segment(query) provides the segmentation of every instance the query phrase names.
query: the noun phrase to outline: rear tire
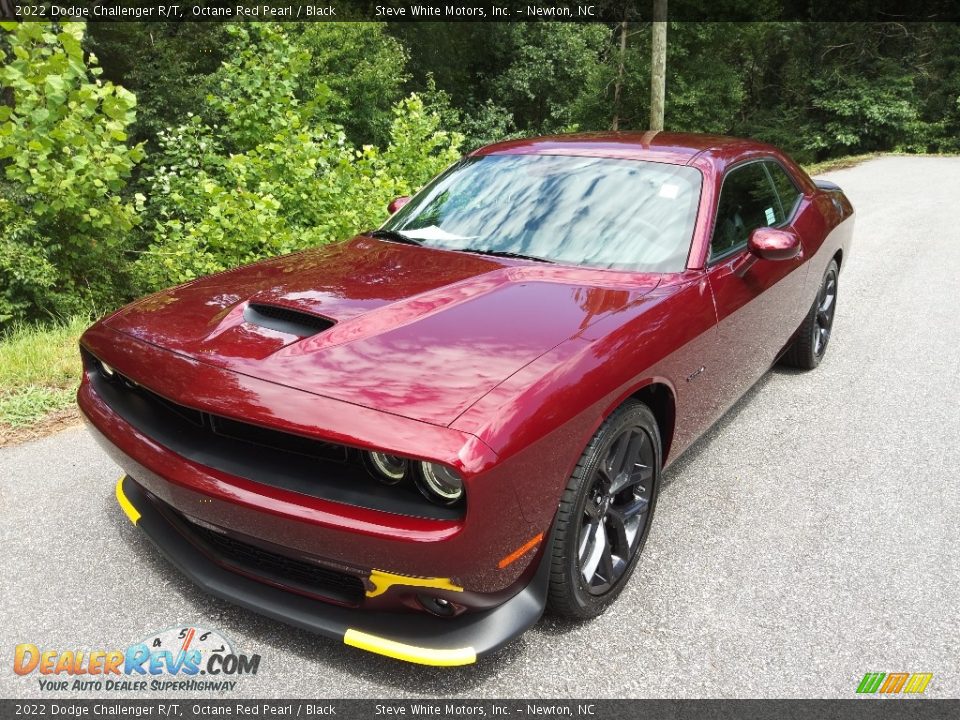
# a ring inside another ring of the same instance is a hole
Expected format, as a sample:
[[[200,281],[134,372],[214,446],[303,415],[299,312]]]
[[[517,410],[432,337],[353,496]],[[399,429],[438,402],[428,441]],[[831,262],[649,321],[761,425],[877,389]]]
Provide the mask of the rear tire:
[[[661,439],[655,417],[646,405],[630,400],[606,419],[587,446],[563,493],[556,520],[553,544],[545,560],[552,563],[547,607],[555,614],[576,619],[589,619],[601,614],[620,594],[633,572],[644,547],[652,521],[659,489],[662,458]]]
[[[808,370],[816,368],[824,357],[831,334],[837,301],[838,279],[838,264],[832,259],[825,273],[815,301],[799,329],[795,340],[782,359],[783,364],[794,367]]]

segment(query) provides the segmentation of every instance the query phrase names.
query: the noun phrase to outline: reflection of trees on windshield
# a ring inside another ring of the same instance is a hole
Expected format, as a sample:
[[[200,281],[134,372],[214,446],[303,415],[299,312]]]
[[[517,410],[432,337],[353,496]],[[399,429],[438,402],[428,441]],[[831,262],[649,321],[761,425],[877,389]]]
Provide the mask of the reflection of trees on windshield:
[[[436,227],[444,232],[422,237],[430,244],[456,249],[465,247],[525,254],[568,263],[599,267],[659,271],[682,271],[690,244],[700,187],[700,173],[693,168],[630,160],[534,155],[500,156],[492,155],[461,163],[432,184],[387,224],[389,228],[407,232]],[[460,241],[475,237],[468,245]]]
[[[413,222],[406,226],[406,229],[417,229],[434,226],[441,226],[443,216],[464,203],[467,196],[459,196],[456,201],[451,201],[449,190],[442,191],[426,205]]]

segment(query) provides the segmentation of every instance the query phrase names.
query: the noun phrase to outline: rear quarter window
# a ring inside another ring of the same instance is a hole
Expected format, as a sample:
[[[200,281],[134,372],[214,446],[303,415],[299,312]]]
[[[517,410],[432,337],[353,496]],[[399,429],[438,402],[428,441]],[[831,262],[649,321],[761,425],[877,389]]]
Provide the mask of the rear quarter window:
[[[780,224],[784,220],[781,203],[768,174],[762,162],[750,162],[728,172],[724,179],[718,204],[715,225],[711,242],[710,259],[714,260],[746,245],[750,233],[756,228]]]
[[[783,216],[780,223],[790,219],[794,212],[802,194],[788,173],[777,162],[766,162],[766,166],[780,201]]]

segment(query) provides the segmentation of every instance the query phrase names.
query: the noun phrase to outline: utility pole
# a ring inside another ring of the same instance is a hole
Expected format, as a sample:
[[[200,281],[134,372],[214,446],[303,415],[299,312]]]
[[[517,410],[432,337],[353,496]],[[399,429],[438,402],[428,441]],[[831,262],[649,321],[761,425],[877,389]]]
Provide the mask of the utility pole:
[[[611,129],[618,132],[619,127],[621,104],[621,100],[625,71],[625,62],[628,26],[625,9],[624,14],[624,18],[620,25],[620,33],[619,56],[618,70],[614,88],[614,111]]]
[[[662,131],[664,126],[665,84],[667,41],[667,10],[668,0],[653,0],[652,45],[651,62],[650,129],[654,131]]]

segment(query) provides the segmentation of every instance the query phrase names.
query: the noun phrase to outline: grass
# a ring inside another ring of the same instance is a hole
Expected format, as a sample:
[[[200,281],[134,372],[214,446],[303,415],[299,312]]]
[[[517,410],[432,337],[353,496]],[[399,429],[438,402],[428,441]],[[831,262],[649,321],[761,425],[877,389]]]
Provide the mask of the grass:
[[[80,378],[80,364],[77,347],[77,340],[90,321],[87,317],[79,316],[60,324],[43,326],[27,324],[15,326],[0,337],[0,432],[7,428],[23,428],[40,422],[52,413],[72,406],[74,393]]]
[[[956,157],[958,153],[911,153],[895,151],[883,151],[835,158],[816,163],[806,164],[802,167],[811,176],[853,167],[872,159],[887,156],[930,157]]]
[[[848,156],[826,160],[821,162],[804,165],[804,170],[811,176],[817,175],[833,171],[852,167],[885,154],[895,154],[893,153],[869,153],[858,155]]]

